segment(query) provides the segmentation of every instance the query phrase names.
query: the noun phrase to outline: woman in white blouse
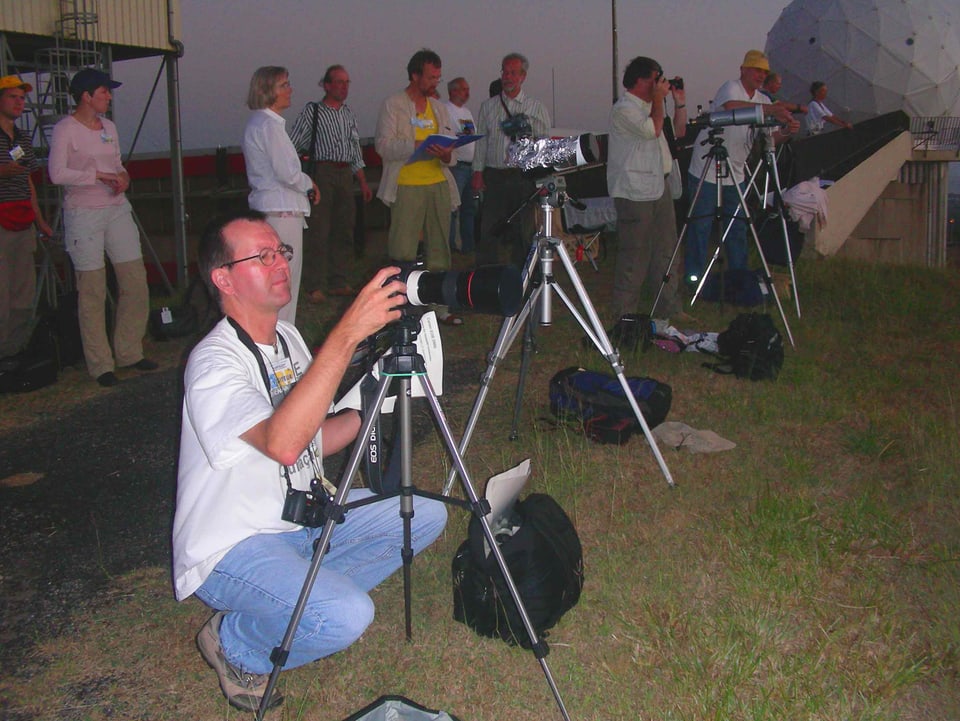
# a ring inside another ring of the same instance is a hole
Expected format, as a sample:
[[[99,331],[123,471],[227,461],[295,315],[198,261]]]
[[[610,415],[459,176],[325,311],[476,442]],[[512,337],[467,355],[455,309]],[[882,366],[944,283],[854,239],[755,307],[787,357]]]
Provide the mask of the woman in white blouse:
[[[310,216],[310,204],[319,202],[319,192],[314,181],[302,171],[299,156],[286,131],[284,118],[279,114],[291,106],[292,88],[287,69],[277,66],[266,66],[257,69],[251,79],[247,101],[248,107],[253,111],[245,128],[242,145],[249,185],[251,189],[248,199],[249,208],[263,212],[282,242],[292,246],[294,255],[290,263],[291,302],[280,311],[280,319],[295,324],[303,258],[303,231],[306,217]]]

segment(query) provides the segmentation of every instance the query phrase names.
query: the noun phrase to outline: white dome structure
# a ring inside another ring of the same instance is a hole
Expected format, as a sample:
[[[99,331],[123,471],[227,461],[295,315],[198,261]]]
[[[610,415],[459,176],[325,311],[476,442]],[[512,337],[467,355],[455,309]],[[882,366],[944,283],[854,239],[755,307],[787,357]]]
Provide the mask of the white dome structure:
[[[854,122],[886,112],[901,110],[914,117],[960,115],[960,11],[937,0],[794,0],[785,9],[767,36],[766,50],[773,70],[782,75],[783,85],[780,96],[791,101],[807,102],[811,82],[819,80],[828,84],[827,105],[839,115]]]

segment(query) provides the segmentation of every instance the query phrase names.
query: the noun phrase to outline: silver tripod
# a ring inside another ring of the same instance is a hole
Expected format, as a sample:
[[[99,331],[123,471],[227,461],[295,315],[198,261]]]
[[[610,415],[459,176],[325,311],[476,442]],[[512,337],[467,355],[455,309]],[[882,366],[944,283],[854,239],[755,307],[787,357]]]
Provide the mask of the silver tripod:
[[[766,134],[760,134],[761,152],[760,159],[752,173],[747,188],[752,188],[757,192],[762,208],[769,213],[767,199],[773,195],[772,208],[774,215],[769,216],[770,221],[776,217],[783,242],[785,255],[790,275],[797,316],[801,318],[801,312],[798,287],[795,272],[793,252],[791,247],[785,212],[786,205],[783,199],[781,183],[777,164],[776,149]],[[764,171],[764,178],[762,192],[756,181],[760,171]]]
[[[728,154],[722,135],[723,127],[715,127],[710,130],[708,139],[701,144],[711,144],[706,158],[713,161],[705,164],[695,192],[690,201],[690,209],[667,268],[673,268],[683,240],[691,220],[698,220],[692,214],[702,191],[705,180],[712,167],[714,174],[713,182],[716,192],[716,200],[712,217],[711,236],[715,250],[706,268],[698,280],[698,284],[691,301],[691,305],[695,303],[704,287],[711,270],[718,260],[722,248],[734,224],[742,213],[743,221],[749,229],[764,270],[764,280],[774,298],[788,338],[792,347],[796,347],[784,310],[773,283],[770,269],[765,257],[742,190],[737,182],[732,184],[738,194],[738,207],[721,234],[723,222],[723,189],[722,180],[733,176]],[[665,276],[661,284],[653,307],[656,307],[669,277]]]
[[[400,515],[403,521],[403,545],[402,549],[406,636],[409,641],[412,636],[411,603],[411,570],[413,557],[411,520],[414,514],[414,495],[468,508],[480,519],[486,541],[499,567],[531,643],[531,648],[539,663],[563,718],[571,721],[546,660],[549,648],[545,640],[541,639],[533,625],[487,517],[491,509],[487,500],[479,498],[427,373],[423,357],[418,352],[414,342],[420,327],[420,317],[406,316],[397,325],[391,354],[380,359],[380,381],[375,390],[371,410],[365,417],[357,439],[367,439],[378,418],[391,383],[395,380],[399,386],[396,403],[400,424],[398,445],[394,452],[400,453],[401,479],[399,492],[362,499],[351,505],[346,499],[366,450],[366,443],[357,442],[346,465],[336,494],[324,502],[322,510],[323,530],[316,544],[310,567],[281,644],[272,651],[270,658],[274,664],[256,718],[260,721],[268,708],[282,667],[286,663],[293,640],[337,524],[351,508],[400,496]],[[413,438],[411,406],[411,387],[414,380],[419,383],[430,407],[439,432],[459,475],[467,501],[462,501],[417,489],[412,482],[412,460]]]
[[[495,373],[517,336],[525,329],[520,372],[515,402],[511,440],[517,437],[522,393],[533,349],[534,319],[541,327],[552,325],[552,298],[554,294],[560,299],[617,376],[625,395],[669,486],[674,487],[674,481],[628,384],[619,352],[614,349],[588,294],[561,240],[552,235],[553,214],[567,200],[565,179],[555,175],[536,182],[538,191],[530,200],[540,196],[544,225],[532,242],[523,273],[523,294],[526,299],[518,315],[505,318],[492,351],[461,440],[460,454],[466,453]],[[566,271],[582,309],[582,313],[558,283],[554,274],[554,262],[558,259]],[[449,495],[459,470],[452,468],[442,492]]]

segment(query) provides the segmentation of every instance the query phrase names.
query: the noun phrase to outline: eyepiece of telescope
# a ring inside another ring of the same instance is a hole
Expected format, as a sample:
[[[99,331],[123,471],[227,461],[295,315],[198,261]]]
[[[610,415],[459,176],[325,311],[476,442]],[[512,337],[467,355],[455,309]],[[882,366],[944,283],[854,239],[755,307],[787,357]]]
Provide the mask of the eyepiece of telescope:
[[[520,271],[512,265],[500,266],[488,266],[459,272],[455,271],[440,272],[412,271],[406,279],[408,303],[415,306],[433,304],[446,305],[455,310],[469,310],[492,315],[513,316],[519,311],[522,295],[522,281]]]

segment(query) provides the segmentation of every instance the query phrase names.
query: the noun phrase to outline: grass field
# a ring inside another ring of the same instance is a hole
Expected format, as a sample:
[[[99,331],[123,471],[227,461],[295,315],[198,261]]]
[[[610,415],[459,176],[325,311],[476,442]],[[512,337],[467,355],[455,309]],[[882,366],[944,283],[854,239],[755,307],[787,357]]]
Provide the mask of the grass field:
[[[513,348],[494,381],[466,461],[472,475],[481,480],[529,456],[535,469],[531,490],[553,494],[574,520],[584,546],[586,583],[580,603],[549,633],[549,664],[572,719],[911,721],[960,718],[960,419],[956,364],[960,358],[960,281],[955,271],[935,271],[805,259],[798,266],[803,318],[784,303],[795,340],[777,380],[756,383],[711,373],[696,353],[672,354],[657,350],[624,357],[627,375],[650,375],[673,386],[671,419],[714,431],[738,445],[730,452],[697,455],[661,447],[677,486],[669,489],[642,435],[621,446],[597,445],[549,420],[546,385],[555,371],[576,363],[603,370],[603,358],[580,345],[581,330],[557,307],[554,326],[542,330],[523,397],[520,439],[508,442],[520,352]],[[269,714],[270,719],[342,719],[383,693],[398,693],[471,721],[529,721],[561,717],[533,655],[475,635],[452,619],[450,560],[466,532],[467,517],[453,512],[446,533],[413,567],[414,640],[403,640],[402,582],[393,577],[374,592],[378,618],[361,640],[345,652],[281,675],[285,704]],[[74,620],[75,637],[39,640],[29,673],[6,669],[0,687],[0,716],[12,719],[226,719],[243,717],[227,705],[192,639],[209,614],[199,601],[174,602],[167,567],[143,569],[118,580],[101,604]],[[464,327],[443,329],[447,359],[484,361],[500,325],[493,317],[471,316]],[[432,434],[415,448],[416,484],[438,491],[450,466],[439,440]],[[442,403],[455,432],[461,431],[477,390],[478,377],[447,378]],[[723,330],[738,310],[697,303],[692,310],[702,330]],[[612,259],[597,273],[582,265],[584,281],[598,309],[608,300]],[[318,335],[331,311],[313,308],[307,333]],[[0,399],[9,418],[28,413],[21,399]]]

